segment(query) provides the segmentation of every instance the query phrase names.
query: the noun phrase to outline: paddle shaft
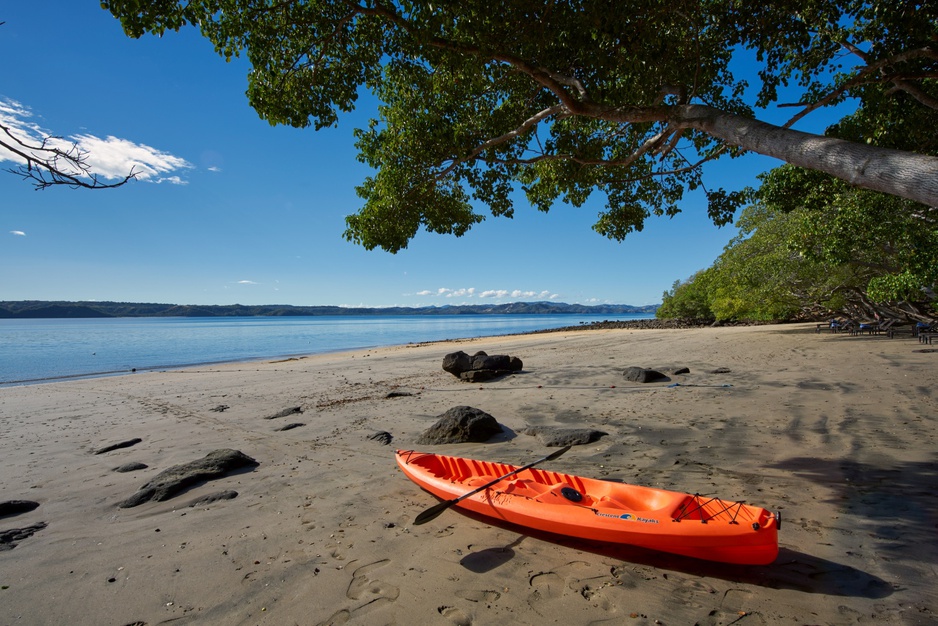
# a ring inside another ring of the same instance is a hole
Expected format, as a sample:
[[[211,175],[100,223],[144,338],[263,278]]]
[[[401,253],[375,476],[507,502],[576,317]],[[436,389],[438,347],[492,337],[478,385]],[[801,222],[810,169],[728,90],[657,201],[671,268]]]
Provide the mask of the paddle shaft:
[[[449,508],[470,497],[495,485],[505,479],[544,462],[556,459],[568,451],[573,446],[566,446],[542,458],[511,471],[457,498],[442,502],[424,511],[415,518],[414,525],[421,525],[437,517]]]

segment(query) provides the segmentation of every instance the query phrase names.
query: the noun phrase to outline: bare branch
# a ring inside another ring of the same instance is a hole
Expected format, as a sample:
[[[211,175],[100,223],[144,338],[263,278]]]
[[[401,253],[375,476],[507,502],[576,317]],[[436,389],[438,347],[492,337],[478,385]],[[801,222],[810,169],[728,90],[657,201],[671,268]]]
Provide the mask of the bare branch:
[[[67,150],[48,146],[48,142],[55,137],[46,137],[39,145],[30,145],[14,135],[9,127],[0,124],[0,128],[8,139],[0,137],[0,146],[21,158],[26,163],[16,168],[10,168],[5,171],[21,176],[25,180],[30,180],[38,191],[58,184],[73,188],[102,189],[119,187],[137,177],[138,173],[132,168],[128,175],[114,183],[104,183],[96,174],[92,173],[87,161],[87,154],[75,143]]]
[[[865,84],[889,82],[894,84],[895,88],[906,92],[924,105],[938,110],[938,99],[931,97],[909,81],[910,77],[902,76],[886,76],[872,77],[875,73],[898,63],[917,58],[938,58],[938,52],[929,46],[908,51],[869,63],[869,55],[850,42],[842,41],[841,45],[866,63],[858,74],[838,87],[816,102],[809,104],[801,103],[781,106],[805,106],[805,108],[781,127],[788,128],[810,113],[828,104],[845,93],[849,89]]]

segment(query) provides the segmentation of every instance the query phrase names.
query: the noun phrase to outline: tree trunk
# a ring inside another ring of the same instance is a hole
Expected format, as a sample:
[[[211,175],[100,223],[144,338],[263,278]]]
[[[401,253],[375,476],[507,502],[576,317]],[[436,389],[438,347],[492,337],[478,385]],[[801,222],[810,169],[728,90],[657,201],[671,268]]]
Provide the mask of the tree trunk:
[[[741,148],[778,159],[808,169],[821,171],[860,187],[916,201],[932,207],[938,207],[938,157],[877,147],[793,130],[754,120],[703,105],[676,106],[669,119],[677,125],[697,129]]]

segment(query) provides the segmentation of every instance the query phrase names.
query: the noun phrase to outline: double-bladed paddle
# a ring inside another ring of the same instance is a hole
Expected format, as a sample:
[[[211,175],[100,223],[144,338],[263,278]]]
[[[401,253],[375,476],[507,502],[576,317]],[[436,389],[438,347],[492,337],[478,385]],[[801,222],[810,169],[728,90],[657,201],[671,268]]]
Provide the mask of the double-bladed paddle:
[[[541,463],[556,459],[568,451],[572,446],[568,445],[544,457],[505,474],[457,498],[442,502],[424,511],[417,516],[414,521],[414,525],[421,525],[436,518],[446,510],[456,504],[484,490],[489,488],[503,480]]]

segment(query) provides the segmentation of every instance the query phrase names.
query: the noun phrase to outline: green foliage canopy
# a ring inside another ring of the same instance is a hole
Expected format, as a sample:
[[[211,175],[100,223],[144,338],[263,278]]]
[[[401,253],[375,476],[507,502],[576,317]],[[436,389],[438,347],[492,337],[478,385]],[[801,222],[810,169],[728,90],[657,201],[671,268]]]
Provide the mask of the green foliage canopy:
[[[318,128],[335,125],[341,113],[352,110],[363,88],[379,98],[377,117],[356,133],[360,159],[376,171],[357,188],[365,205],[347,220],[346,237],[370,249],[402,250],[420,229],[460,236],[485,217],[473,207],[484,205],[493,216],[512,216],[514,190],[519,186],[530,204],[545,212],[558,200],[580,207],[596,191],[606,198],[594,229],[617,241],[640,229],[650,215],[675,215],[685,191],[702,186],[700,164],[717,157],[752,150],[827,172],[865,186],[938,204],[938,158],[882,149],[875,142],[851,143],[813,136],[755,121],[754,108],[776,103],[780,88],[797,84],[803,95],[795,117],[848,98],[898,91],[913,95],[916,106],[929,107],[935,95],[936,8],[932,2],[877,0],[770,0],[754,3],[737,0],[589,0],[550,2],[507,0],[497,5],[481,1],[289,0],[104,0],[101,5],[118,17],[131,37],[196,25],[225,59],[244,54],[251,64],[247,94],[251,104],[269,123]],[[717,224],[728,223],[744,198],[736,192],[709,188],[710,215]],[[760,89],[747,101],[748,82],[730,69],[734,52],[752,50],[759,63]]]

